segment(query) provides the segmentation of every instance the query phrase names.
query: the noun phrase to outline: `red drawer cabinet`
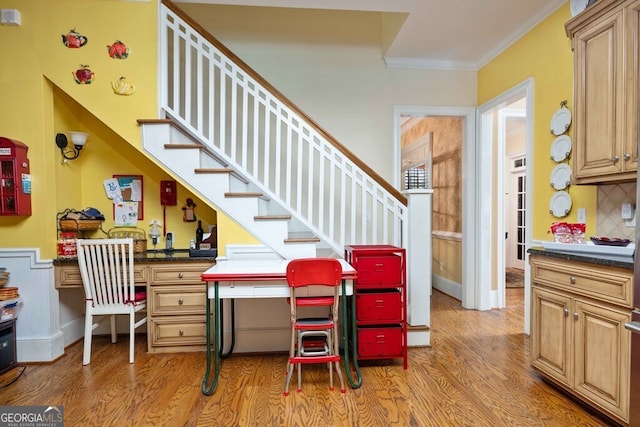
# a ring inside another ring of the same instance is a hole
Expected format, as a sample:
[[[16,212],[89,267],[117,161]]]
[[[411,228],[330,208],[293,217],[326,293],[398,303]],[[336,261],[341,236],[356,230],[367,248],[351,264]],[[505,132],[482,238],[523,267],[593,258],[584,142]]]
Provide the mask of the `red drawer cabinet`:
[[[356,319],[361,322],[366,322],[379,323],[382,321],[401,322],[403,317],[402,312],[402,294],[398,289],[385,292],[366,293],[362,292],[356,295]]]
[[[357,278],[354,283],[356,330],[355,337],[359,360],[370,359],[382,359],[403,358],[403,368],[407,369],[406,282],[406,253],[405,249],[389,245],[351,245],[345,247],[345,259],[357,270]]]
[[[403,341],[403,329],[398,326],[382,326],[374,327],[358,328],[358,350],[359,358],[377,358],[375,359],[403,357],[405,353],[405,349]]]
[[[401,256],[393,254],[386,256],[379,256],[363,257],[358,260],[358,286],[363,287],[377,287],[386,288],[393,286],[401,285],[402,275],[401,276],[402,261]]]

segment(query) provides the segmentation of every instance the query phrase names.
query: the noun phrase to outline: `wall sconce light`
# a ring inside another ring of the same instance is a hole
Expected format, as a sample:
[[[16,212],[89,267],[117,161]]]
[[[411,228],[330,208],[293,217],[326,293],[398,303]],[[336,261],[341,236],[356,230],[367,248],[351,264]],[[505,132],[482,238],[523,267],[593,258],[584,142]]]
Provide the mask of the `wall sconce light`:
[[[68,146],[68,140],[66,135],[62,133],[58,133],[56,136],[56,146],[60,149],[62,157],[67,160],[73,160],[79,157],[80,152],[86,143],[87,143],[88,133],[81,132],[69,131],[68,133],[71,139],[73,147]]]

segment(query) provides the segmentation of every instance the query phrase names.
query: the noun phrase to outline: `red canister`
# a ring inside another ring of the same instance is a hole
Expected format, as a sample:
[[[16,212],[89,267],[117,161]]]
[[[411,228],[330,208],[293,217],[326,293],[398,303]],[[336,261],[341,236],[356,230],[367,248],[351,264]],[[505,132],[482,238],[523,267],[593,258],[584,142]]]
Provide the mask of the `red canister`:
[[[77,258],[76,234],[71,232],[72,233],[61,233],[59,238],[57,242],[57,254],[59,258]]]

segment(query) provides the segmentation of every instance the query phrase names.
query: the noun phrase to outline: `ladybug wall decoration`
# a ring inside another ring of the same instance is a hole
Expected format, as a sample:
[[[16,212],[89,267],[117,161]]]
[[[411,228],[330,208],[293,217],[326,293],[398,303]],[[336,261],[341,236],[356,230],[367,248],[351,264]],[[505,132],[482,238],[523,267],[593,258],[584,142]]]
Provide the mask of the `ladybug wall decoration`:
[[[116,59],[126,59],[129,54],[129,49],[124,43],[117,39],[112,45],[107,46],[109,57]]]
[[[83,36],[74,29],[72,29],[65,35],[64,33],[62,36],[62,41],[65,46],[69,48],[78,48],[82,47],[86,45],[88,41],[87,37]]]

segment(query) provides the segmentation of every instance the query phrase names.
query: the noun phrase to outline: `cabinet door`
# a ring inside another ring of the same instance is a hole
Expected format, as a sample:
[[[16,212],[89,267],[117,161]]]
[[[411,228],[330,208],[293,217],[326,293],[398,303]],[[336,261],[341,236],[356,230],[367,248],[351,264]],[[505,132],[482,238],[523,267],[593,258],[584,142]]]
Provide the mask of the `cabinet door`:
[[[630,3],[625,9],[626,31],[627,31],[626,38],[626,86],[625,90],[627,94],[626,105],[626,118],[627,122],[624,127],[626,131],[625,142],[624,156],[629,157],[625,165],[627,170],[637,170],[638,162],[638,117],[639,112],[638,107],[640,92],[640,78],[639,74],[640,70],[640,0],[637,0]]]
[[[614,309],[580,300],[575,300],[574,316],[576,322],[575,329],[575,380],[574,389],[583,396],[626,421],[628,416],[629,406],[629,382],[630,334],[624,327],[625,322],[630,321],[630,315]]]
[[[574,50],[575,83],[574,122],[574,141],[576,145],[574,160],[574,175],[577,179],[586,178],[583,182],[589,182],[588,178],[619,174],[625,169],[625,162],[623,158],[624,126],[624,114],[627,95],[624,91],[624,45],[623,40],[625,33],[622,5],[611,10],[591,24],[576,32],[573,42]]]
[[[533,287],[532,292],[532,317],[530,342],[531,346],[531,360],[533,366],[562,383],[570,387],[572,379],[571,361],[572,353],[572,347],[571,343],[572,335],[570,317],[571,298],[557,293]]]

